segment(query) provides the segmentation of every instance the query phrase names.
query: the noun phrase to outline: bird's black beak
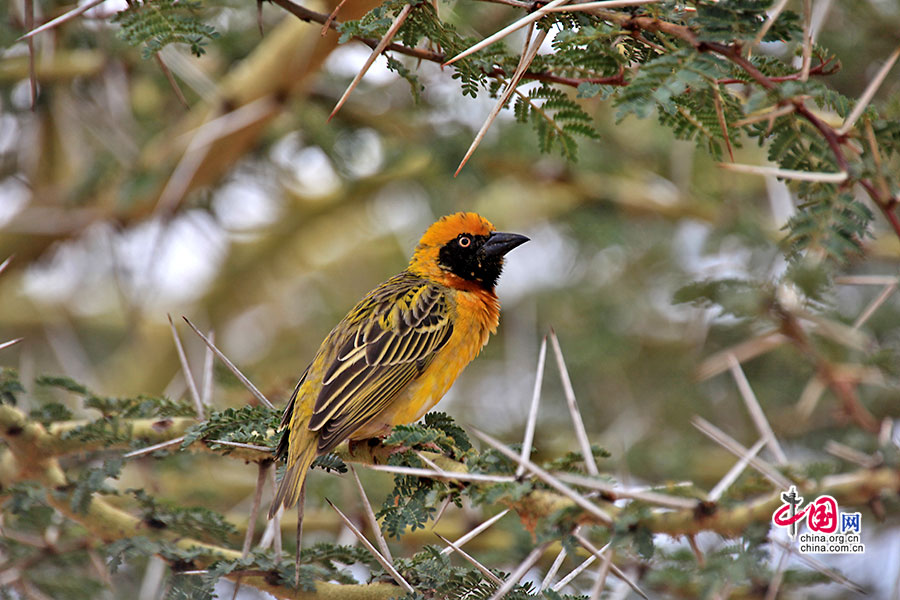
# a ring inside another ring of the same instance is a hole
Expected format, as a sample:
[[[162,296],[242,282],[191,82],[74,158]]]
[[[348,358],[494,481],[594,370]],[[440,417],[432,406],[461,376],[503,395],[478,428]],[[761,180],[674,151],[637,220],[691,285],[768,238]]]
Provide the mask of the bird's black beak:
[[[481,248],[481,250],[485,256],[503,256],[513,249],[530,240],[528,237],[518,234],[511,233],[493,232]]]

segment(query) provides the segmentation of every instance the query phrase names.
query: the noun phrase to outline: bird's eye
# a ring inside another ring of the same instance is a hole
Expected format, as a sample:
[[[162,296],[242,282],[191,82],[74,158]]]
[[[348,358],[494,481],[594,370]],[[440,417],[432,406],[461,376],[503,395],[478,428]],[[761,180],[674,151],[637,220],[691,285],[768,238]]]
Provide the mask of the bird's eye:
[[[458,240],[458,245],[461,247],[465,248],[470,246],[471,244],[471,238],[468,236],[462,235]]]

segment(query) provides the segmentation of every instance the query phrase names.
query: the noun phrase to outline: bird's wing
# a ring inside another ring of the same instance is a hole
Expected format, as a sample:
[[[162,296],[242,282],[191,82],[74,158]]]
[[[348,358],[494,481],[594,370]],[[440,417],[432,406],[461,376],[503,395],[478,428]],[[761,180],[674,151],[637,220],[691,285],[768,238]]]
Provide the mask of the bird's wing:
[[[453,330],[445,290],[421,278],[405,272],[387,281],[361,301],[331,334],[330,345],[339,349],[330,355],[330,363],[325,368],[321,387],[308,428],[319,432],[318,452],[327,452],[383,410],[412,380],[425,369],[440,348],[446,344]]]

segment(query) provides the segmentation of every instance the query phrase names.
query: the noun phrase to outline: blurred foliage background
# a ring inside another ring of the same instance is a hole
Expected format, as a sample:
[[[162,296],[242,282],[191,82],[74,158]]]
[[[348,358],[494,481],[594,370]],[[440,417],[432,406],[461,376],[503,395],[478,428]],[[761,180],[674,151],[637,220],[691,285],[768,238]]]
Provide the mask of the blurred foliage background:
[[[628,484],[689,480],[708,488],[730,467],[734,459],[691,427],[689,417],[699,413],[749,446],[756,432],[728,372],[700,380],[697,368],[716,352],[772,329],[763,319],[739,319],[672,300],[677,290],[694,281],[725,276],[772,283],[785,271],[780,229],[794,209],[789,190],[778,180],[726,172],[692,142],[678,141],[653,119],[617,121],[615,108],[597,98],[581,101],[594,120],[600,139],[580,143],[577,163],[539,151],[534,132],[504,112],[459,177],[451,176],[493,102],[465,97],[449,73],[429,62],[417,66],[424,88],[418,95],[379,59],[335,119],[325,122],[333,105],[370,51],[359,42],[337,45],[337,36],[264,3],[260,36],[254,3],[225,0],[207,3],[200,14],[220,33],[197,59],[183,47],[168,46],[160,54],[188,103],[182,104],[159,63],[117,37],[108,17],[123,7],[109,0],[69,23],[35,37],[38,96],[32,110],[26,44],[16,40],[26,29],[22,2],[4,2],[0,29],[0,259],[13,258],[0,280],[0,337],[24,341],[0,352],[0,364],[18,368],[25,386],[38,374],[65,374],[106,395],[162,394],[178,399],[187,393],[166,316],[176,319],[196,373],[205,361],[205,346],[180,323],[180,315],[213,332],[221,349],[280,406],[322,339],[362,294],[403,268],[421,232],[438,216],[463,209],[481,212],[501,230],[526,233],[533,241],[511,254],[498,291],[503,307],[500,331],[439,407],[464,424],[473,423],[507,440],[518,440],[524,425],[540,340],[551,327],[558,333],[591,440],[612,452],[600,467]],[[799,419],[797,404],[817,367],[788,345],[744,364],[748,378],[786,450],[822,449],[828,439],[875,450],[827,390],[812,412]],[[900,7],[890,0],[813,1],[817,42],[838,54],[842,68],[827,83],[848,97],[857,97],[900,39]],[[257,474],[251,466],[222,470],[214,459],[181,455],[162,462],[130,464],[125,479],[174,500],[204,504],[231,514],[244,514]],[[869,542],[884,558],[852,557],[836,561],[885,596],[897,593],[897,521],[895,512]],[[550,364],[535,445],[540,456],[552,457],[572,447],[562,390]],[[439,4],[441,15],[468,35],[487,36],[507,22],[509,7],[465,0]],[[897,275],[899,245],[878,214],[863,256],[837,273]],[[900,345],[900,303],[894,295],[860,329],[891,364]],[[850,325],[881,289],[873,286],[834,286],[819,312],[833,321]],[[900,416],[895,365],[859,389],[868,409],[878,418]],[[216,407],[245,405],[249,394],[217,366],[213,402]],[[895,71],[881,87],[874,103],[900,119],[900,82]],[[315,475],[312,483],[334,497],[353,489],[334,477]],[[761,164],[766,151],[748,143],[734,151],[736,162]],[[39,23],[72,7],[59,1],[35,2]],[[375,3],[348,2],[339,18],[357,18]],[[841,462],[818,452],[826,473],[841,470]],[[386,489],[390,478],[370,476],[366,483]],[[337,528],[333,516],[321,515],[321,529]],[[312,511],[322,507],[318,494],[311,493]],[[893,564],[889,577],[872,567]]]

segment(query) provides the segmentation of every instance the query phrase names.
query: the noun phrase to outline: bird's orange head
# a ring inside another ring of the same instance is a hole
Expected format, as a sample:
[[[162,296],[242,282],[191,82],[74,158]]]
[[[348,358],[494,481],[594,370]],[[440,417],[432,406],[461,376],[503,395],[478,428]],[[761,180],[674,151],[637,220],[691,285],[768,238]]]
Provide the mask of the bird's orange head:
[[[408,271],[449,287],[470,291],[479,290],[493,291],[503,267],[503,258],[509,251],[527,241],[527,237],[517,234],[496,232],[495,228],[487,219],[473,212],[461,212],[443,217],[429,227],[422,237],[410,262]]]

